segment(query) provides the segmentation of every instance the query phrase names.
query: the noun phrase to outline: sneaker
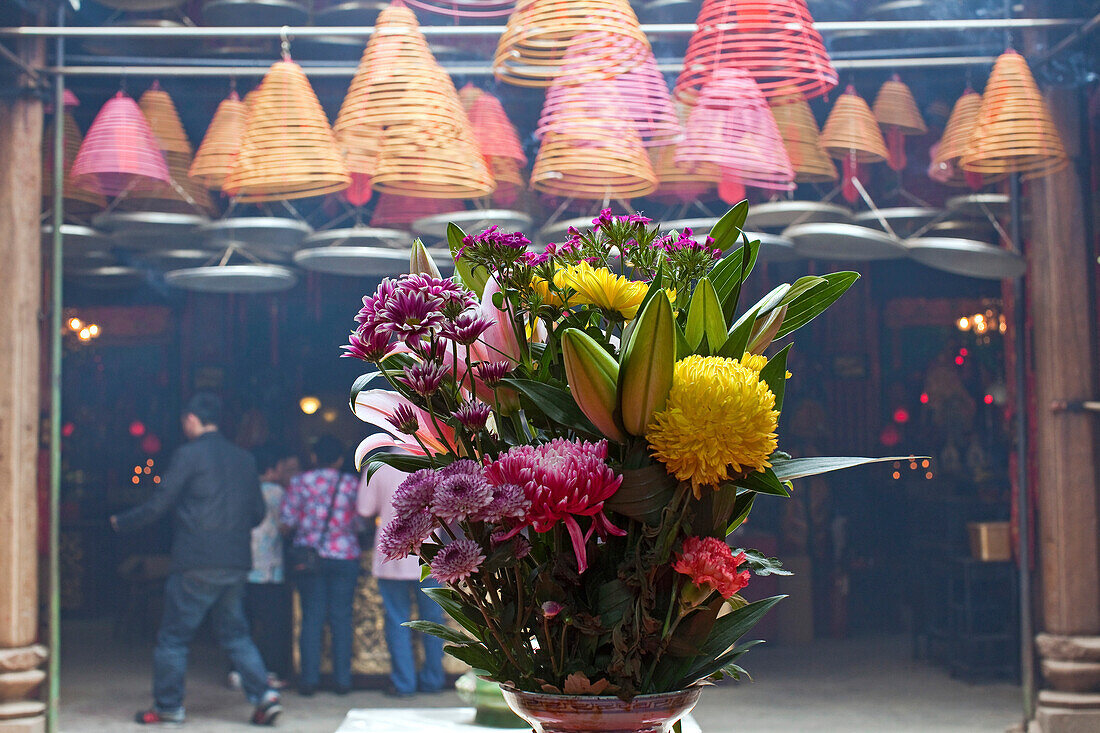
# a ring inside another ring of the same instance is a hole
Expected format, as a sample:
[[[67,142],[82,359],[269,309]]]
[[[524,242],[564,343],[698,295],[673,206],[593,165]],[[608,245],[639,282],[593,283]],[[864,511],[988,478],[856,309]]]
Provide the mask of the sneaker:
[[[233,670],[227,674],[227,686],[229,689],[238,691],[242,689],[242,677],[239,671]]]
[[[282,707],[278,693],[268,692],[264,697],[260,704],[255,708],[250,721],[252,725],[261,726],[273,726],[277,718],[282,713]]]
[[[141,725],[163,725],[178,726],[184,722],[184,713],[180,711],[176,713],[165,713],[152,708],[147,710],[137,712],[134,718],[135,722]]]
[[[277,690],[282,690],[287,688],[288,684],[284,679],[280,678],[277,674],[269,672],[267,676],[267,684],[270,689]]]

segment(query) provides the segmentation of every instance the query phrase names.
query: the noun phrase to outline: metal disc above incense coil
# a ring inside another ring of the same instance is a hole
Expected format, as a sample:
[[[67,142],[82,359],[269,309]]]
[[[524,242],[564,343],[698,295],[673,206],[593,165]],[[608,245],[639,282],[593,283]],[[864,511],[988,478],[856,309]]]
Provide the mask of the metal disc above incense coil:
[[[582,231],[592,228],[592,217],[578,217],[570,219],[557,221],[538,230],[534,237],[529,237],[543,245],[553,242],[561,244],[569,238],[568,230],[571,226]]]
[[[202,16],[206,25],[217,26],[262,26],[303,25],[309,21],[309,9],[307,4],[296,0],[207,0],[202,6]]]
[[[875,211],[862,211],[853,215],[852,222],[859,225],[885,231],[879,217],[885,219],[897,236],[904,238],[912,235],[942,215],[943,211],[939,209],[922,207],[892,207],[877,209],[877,216]]]
[[[327,3],[325,7],[318,7],[319,3],[315,0],[313,16],[315,26],[374,26],[378,15],[390,3],[380,0],[349,0],[345,2],[336,1]]]
[[[946,200],[946,208],[961,215],[980,217],[987,216],[987,211],[999,218],[1008,214],[1010,199],[1009,195],[996,193],[978,193],[952,197]]]
[[[793,241],[795,249],[801,256],[812,259],[851,261],[866,261],[901,258],[908,254],[904,244],[898,239],[878,230],[851,224],[831,222],[795,224],[784,231],[782,235]]]
[[[132,267],[116,265],[107,265],[85,269],[74,269],[66,272],[64,277],[72,279],[87,287],[106,289],[119,289],[136,287],[145,281],[146,275],[142,270]]]
[[[796,249],[793,241],[785,236],[771,233],[755,232],[744,232],[745,236],[751,241],[756,240],[760,241],[758,257],[761,261],[770,262],[790,262],[803,259]],[[736,252],[736,246],[730,250]]]
[[[194,246],[200,239],[199,228],[210,221],[208,217],[192,214],[161,212],[117,212],[103,213],[92,218],[96,228],[108,234],[113,244],[121,248],[142,250],[164,248],[168,249]]]
[[[966,217],[945,219],[932,225],[923,236],[932,237],[945,237],[971,240],[989,243],[996,243],[999,239],[999,234],[993,225],[985,218],[974,218]]]
[[[208,249],[169,249],[171,250],[151,251],[137,255],[135,259],[142,264],[165,271],[186,268],[194,268],[216,262],[220,255]]]
[[[522,232],[532,226],[533,221],[532,217],[521,211],[502,209],[487,209],[485,210],[466,210],[423,217],[413,222],[412,229],[416,234],[441,240],[446,239],[448,224],[453,222],[468,235],[475,235],[494,224],[506,232]]]
[[[293,270],[279,265],[267,264],[237,264],[233,265],[196,267],[173,270],[165,275],[165,281],[172,286],[194,291],[204,292],[250,294],[282,291],[293,287],[297,282],[297,276]]]
[[[247,249],[262,253],[272,252],[285,254],[296,249],[304,238],[312,233],[312,228],[304,222],[286,217],[236,217],[210,222],[199,230],[206,246],[221,247],[230,243],[244,244]]]
[[[410,254],[408,249],[379,246],[327,246],[299,250],[294,256],[295,264],[307,270],[329,274],[364,277],[369,276],[380,277],[401,275],[409,272]],[[442,274],[446,275],[453,270],[453,262],[449,250],[442,248],[427,248]]]
[[[71,224],[62,224],[61,228],[63,248],[66,258],[72,253],[107,249],[110,245],[109,241],[101,232],[86,226]],[[41,242],[44,249],[51,249],[53,240],[53,226],[48,224],[41,227]]]
[[[1013,279],[1024,275],[1026,264],[1022,256],[1015,252],[983,242],[947,237],[923,237],[906,240],[905,245],[911,258],[929,267],[960,275],[989,280]]]
[[[822,202],[794,200],[778,200],[749,206],[745,226],[755,231],[782,230],[795,223],[811,223],[830,222],[845,223],[851,221],[853,211],[839,205]]]

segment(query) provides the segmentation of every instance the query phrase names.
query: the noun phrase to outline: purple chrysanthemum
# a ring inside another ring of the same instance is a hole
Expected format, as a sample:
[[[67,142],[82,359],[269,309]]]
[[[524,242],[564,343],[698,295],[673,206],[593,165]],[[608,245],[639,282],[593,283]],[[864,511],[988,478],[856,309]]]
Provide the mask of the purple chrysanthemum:
[[[512,369],[512,365],[507,361],[494,361],[492,362],[481,362],[475,366],[475,370],[476,376],[486,384],[489,388],[494,388],[499,385],[502,380]]]
[[[486,559],[481,547],[476,541],[469,539],[458,539],[441,549],[430,562],[431,576],[442,583],[453,584],[465,579],[477,571],[481,564]]]
[[[464,474],[481,475],[482,471],[481,465],[475,461],[470,459],[459,459],[438,470],[437,474],[441,480],[460,474]]]
[[[444,337],[452,339],[460,344],[468,346],[476,342],[481,335],[492,326],[492,321],[483,315],[478,309],[463,310],[455,318],[444,323],[441,332]]]
[[[396,378],[414,392],[423,397],[429,397],[437,392],[448,371],[441,365],[434,362],[418,362],[404,368],[404,376]]]
[[[387,421],[400,433],[407,435],[414,435],[419,428],[419,419],[409,404],[401,404],[396,407],[392,415],[387,416]]]
[[[392,296],[397,286],[397,281],[389,278],[384,278],[380,283],[373,296],[364,296],[363,301],[363,306],[355,318],[356,322],[363,325],[376,319],[378,310],[387,303]]]
[[[378,551],[388,560],[398,560],[418,552],[424,541],[429,537],[436,522],[428,511],[420,512],[398,514],[381,532],[378,542]]]
[[[349,343],[341,347],[344,352],[343,356],[356,358],[373,363],[382,360],[387,353],[391,340],[389,334],[381,331],[375,331],[371,333],[365,333],[360,330],[349,334]]]
[[[443,363],[447,356],[447,352],[448,342],[439,338],[431,338],[427,340],[420,340],[410,345],[412,351],[424,361],[428,362]]]
[[[417,274],[407,276],[400,281],[398,289],[427,293],[442,300],[444,312],[452,315],[477,305],[477,300],[473,293],[454,282],[452,278],[438,278],[428,275]]]
[[[492,487],[493,494],[490,503],[483,509],[472,517],[475,521],[486,521],[496,523],[508,519],[523,519],[531,508],[531,501],[526,495],[524,488],[518,484],[510,483]]]
[[[406,288],[398,288],[388,300],[377,310],[376,317],[379,329],[385,330],[412,346],[421,339],[430,335],[443,324],[444,317],[442,299],[425,291],[418,291]]]
[[[469,517],[478,515],[493,500],[493,490],[481,472],[475,473],[456,473],[442,479],[433,499],[432,512],[446,522],[463,521]]]
[[[491,410],[487,404],[480,402],[467,402],[454,411],[454,416],[459,423],[468,430],[473,433],[481,431],[485,426]]]
[[[396,516],[406,516],[422,513],[429,509],[441,480],[439,473],[431,469],[421,469],[408,475],[395,491],[391,500]]]

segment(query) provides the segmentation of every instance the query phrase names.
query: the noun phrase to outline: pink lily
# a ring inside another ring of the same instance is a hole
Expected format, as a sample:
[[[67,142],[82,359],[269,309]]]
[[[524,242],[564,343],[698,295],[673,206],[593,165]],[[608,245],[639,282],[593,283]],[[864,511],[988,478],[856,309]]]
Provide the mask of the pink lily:
[[[493,296],[502,290],[494,277],[490,277],[482,295],[480,307],[483,314],[492,321],[491,325],[471,348],[475,361],[500,360],[508,360],[514,365],[520,361],[521,351],[507,311],[497,308],[493,301]],[[477,352],[483,349],[482,354]]]
[[[356,465],[360,465],[363,459],[372,451],[386,447],[396,447],[415,455],[424,455],[425,451],[414,437],[396,433],[388,418],[401,405],[409,406],[416,415],[420,426],[415,435],[432,454],[447,453],[455,443],[454,431],[444,423],[438,423],[443,436],[437,432],[429,414],[393,391],[383,389],[364,390],[355,397],[354,412],[359,419],[384,431],[367,437],[357,447],[355,455]]]

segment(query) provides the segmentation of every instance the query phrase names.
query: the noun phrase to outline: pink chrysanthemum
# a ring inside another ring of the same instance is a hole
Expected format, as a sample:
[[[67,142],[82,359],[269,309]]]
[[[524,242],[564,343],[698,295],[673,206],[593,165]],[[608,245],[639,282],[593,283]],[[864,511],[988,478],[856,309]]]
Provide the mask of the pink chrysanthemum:
[[[377,318],[378,310],[386,304],[395,292],[397,285],[397,281],[389,278],[384,278],[372,296],[365,296],[362,300],[363,306],[355,318],[356,322],[362,326],[372,324]]]
[[[450,475],[442,479],[435,493],[432,505],[432,512],[446,522],[462,521],[473,515],[477,515],[489,505],[493,497],[493,490],[481,473],[466,473],[462,472]]]
[[[398,381],[402,382],[417,394],[423,397],[429,397],[437,391],[448,371],[441,365],[434,362],[418,362],[404,368],[404,376],[397,377]]]
[[[378,328],[391,334],[412,346],[422,339],[431,335],[442,325],[444,318],[442,298],[435,296],[428,292],[398,287],[388,300],[378,308],[375,317],[378,322]]]
[[[391,502],[397,516],[411,515],[424,512],[430,508],[441,478],[438,472],[431,469],[421,469],[408,475],[395,491],[392,497]]]
[[[476,433],[480,431],[485,427],[490,411],[490,407],[483,402],[466,402],[454,411],[454,418],[464,427],[471,432]]]
[[[738,567],[747,560],[743,552],[734,556],[729,546],[722,540],[711,537],[688,537],[683,543],[681,552],[672,566],[675,571],[689,576],[693,584],[700,588],[715,590],[724,598],[728,599],[745,587],[749,583],[750,574],[748,570],[738,572]]]
[[[499,385],[502,380],[512,369],[512,365],[507,361],[502,361],[480,362],[475,367],[475,374],[481,380],[490,388],[494,388]]]
[[[395,409],[393,414],[387,417],[387,421],[400,433],[407,435],[414,435],[419,428],[419,420],[416,414],[410,405],[406,404],[400,404]]]
[[[398,289],[413,292],[423,292],[440,299],[443,304],[443,308],[446,313],[453,315],[477,305],[477,301],[473,293],[457,284],[450,278],[437,278],[431,275],[413,274],[405,277],[399,282]]]
[[[485,557],[480,546],[476,541],[469,539],[458,539],[441,549],[430,562],[431,576],[442,583],[453,584],[465,579],[478,570]]]
[[[422,544],[430,535],[436,522],[428,511],[419,512],[398,514],[382,531],[378,541],[378,551],[388,560],[398,560],[418,552]]]
[[[454,340],[460,344],[468,346],[476,342],[485,331],[492,325],[492,321],[483,315],[479,310],[471,309],[460,312],[453,320],[449,320],[444,323],[441,330],[442,336]]]
[[[369,362],[377,362],[383,359],[388,352],[391,339],[387,332],[376,330],[372,332],[362,328],[349,335],[349,343],[341,347],[344,352],[342,356],[357,358]]]
[[[513,529],[512,535],[528,524],[538,532],[550,531],[558,522],[563,522],[569,533],[580,573],[587,569],[586,543],[594,533],[624,535],[624,531],[612,525],[603,512],[603,502],[614,494],[621,484],[622,478],[606,465],[607,442],[587,443],[556,439],[549,443],[537,446],[515,446],[486,467],[486,476],[493,485],[517,484],[522,487],[531,505],[520,527]],[[582,531],[577,521],[577,516],[589,516],[593,521],[586,533]]]

